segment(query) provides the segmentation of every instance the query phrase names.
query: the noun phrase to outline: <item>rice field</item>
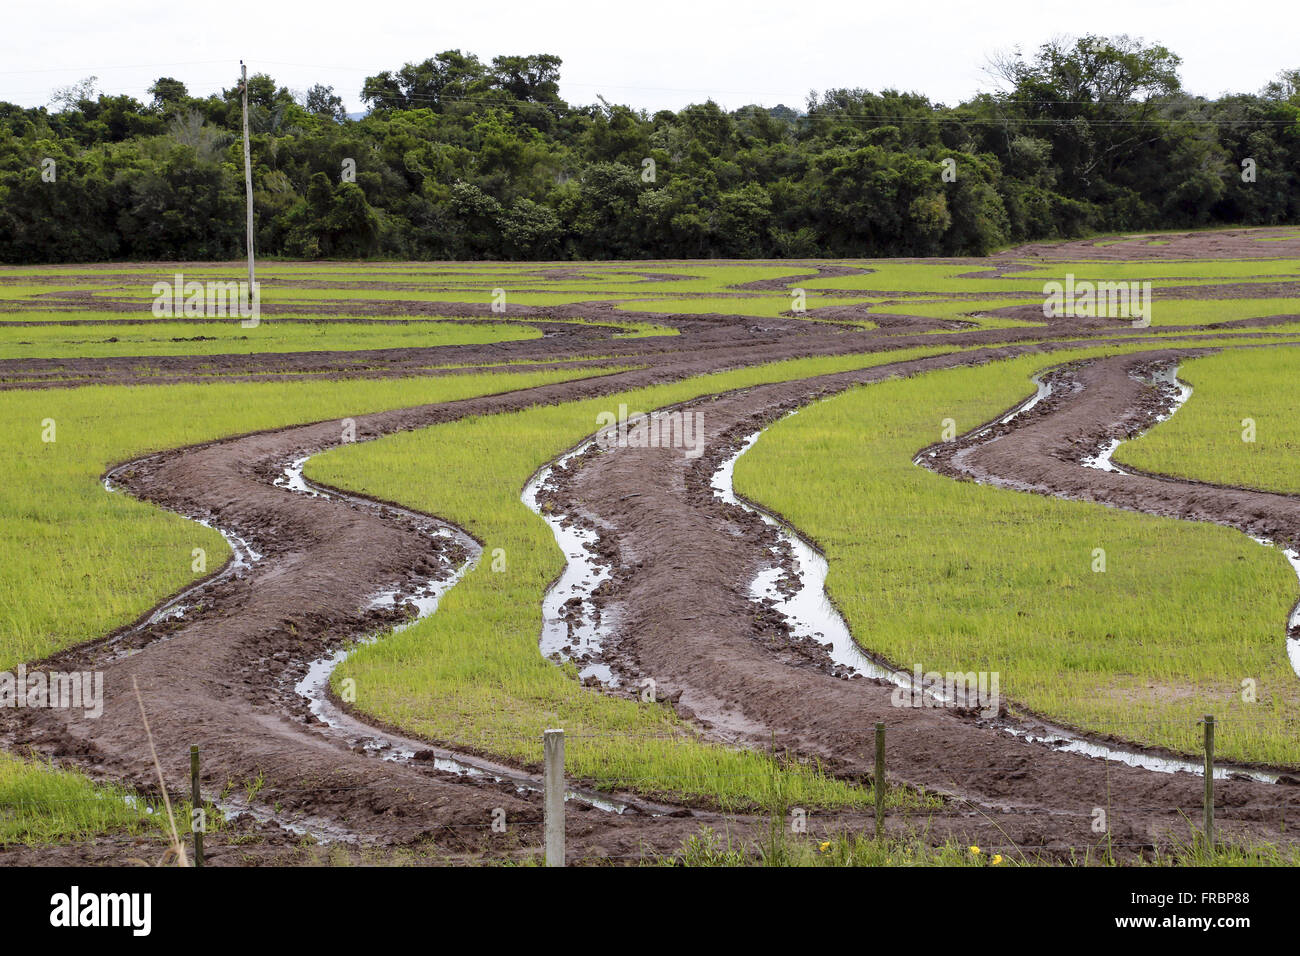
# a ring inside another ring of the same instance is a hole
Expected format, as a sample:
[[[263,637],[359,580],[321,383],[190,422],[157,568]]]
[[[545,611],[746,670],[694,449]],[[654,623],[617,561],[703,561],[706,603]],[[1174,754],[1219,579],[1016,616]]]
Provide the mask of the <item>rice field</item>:
[[[1285,624],[1297,597],[1295,574],[1281,553],[1230,529],[945,478],[911,463],[947,427],[970,431],[1032,394],[1031,375],[1058,364],[1174,347],[1223,349],[1184,361],[1178,375],[1195,390],[1176,416],[1119,447],[1115,462],[1153,473],[1296,495],[1297,393],[1291,345],[1300,342],[1300,293],[1289,285],[1300,261],[1289,258],[1116,260],[1005,255],[979,260],[859,260],[494,263],[263,262],[260,320],[154,314],[155,282],[240,280],[243,264],[118,264],[0,269],[0,485],[0,672],[82,652],[222,566],[231,552],[218,530],[103,485],[106,471],[125,461],[261,432],[274,436],[302,425],[641,372],[650,384],[574,398],[555,391],[525,407],[410,428],[312,454],[303,471],[310,481],[440,518],[475,537],[485,556],[442,597],[436,611],[401,629],[368,634],[330,674],[327,686],[365,724],[530,774],[540,768],[542,728],[565,727],[569,778],[593,790],[741,817],[789,807],[869,815],[876,790],[860,759],[814,741],[826,726],[789,701],[789,724],[728,736],[675,706],[603,687],[539,653],[543,598],[566,566],[549,528],[519,498],[531,475],[595,432],[601,414],[622,404],[645,411],[774,382],[815,382],[826,375],[978,349],[1028,350],[1024,355],[980,353],[980,363],[856,387],[773,422],[735,468],[736,491],[776,514],[825,553],[828,594],[863,650],[901,669],[998,671],[1012,717],[1041,716],[1084,735],[1196,758],[1201,714],[1218,715],[1220,759],[1278,770],[1300,769],[1300,684],[1287,656]],[[103,835],[161,841],[157,794],[113,768],[140,755],[109,752],[104,775],[34,738],[0,755],[0,852],[6,846],[75,846]],[[788,864],[983,864],[945,834],[883,843],[846,834],[791,849]],[[1151,328],[1120,318],[1051,322],[1043,311],[1046,284],[1073,281],[1152,283]],[[884,789],[887,808],[921,820],[947,809],[943,780],[902,780]],[[725,843],[703,841],[668,856],[703,866],[731,860]],[[343,827],[367,818],[354,806],[333,811]],[[286,622],[287,633],[316,626],[310,614]],[[233,773],[220,792],[252,785]],[[770,622],[771,609],[754,606],[752,622]],[[1106,552],[1105,572],[1092,570],[1096,549]],[[1259,688],[1249,703],[1240,694],[1245,679]],[[201,601],[193,614],[228,614]],[[195,682],[196,698],[222,682]],[[238,514],[238,495],[217,502]]]
[[[1222,722],[1217,746],[1226,760],[1300,766],[1300,684],[1287,658],[1285,622],[1298,597],[1295,575],[1282,554],[1228,528],[1163,518],[952,480],[912,464],[917,451],[940,438],[940,422],[951,417],[962,431],[975,428],[1034,392],[1029,377],[1046,366],[1042,358],[1031,357],[862,387],[811,406],[770,427],[736,467],[738,491],[782,516],[824,550],[830,567],[827,589],[860,643],[905,670],[1000,672],[1004,694],[1017,705],[1072,727],[1195,755],[1201,714],[1215,713]],[[1243,702],[1241,681],[1258,680],[1259,700]],[[1095,571],[1097,547],[1105,550],[1104,572]]]
[[[1300,447],[1300,363],[1289,349],[1232,349],[1186,362],[1180,367],[1179,378],[1194,388],[1191,397],[1175,417],[1119,448],[1115,460],[1151,472],[1176,475],[1214,483],[1293,494],[1300,493],[1300,470],[1295,466]]]

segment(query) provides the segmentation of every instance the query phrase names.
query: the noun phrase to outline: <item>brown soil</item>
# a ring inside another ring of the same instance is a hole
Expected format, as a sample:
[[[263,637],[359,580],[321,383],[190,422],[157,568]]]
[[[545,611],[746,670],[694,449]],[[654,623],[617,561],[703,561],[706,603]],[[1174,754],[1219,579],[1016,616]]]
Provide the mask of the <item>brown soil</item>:
[[[866,274],[874,270],[863,267],[848,266],[840,264],[824,265],[809,263],[808,265],[813,271],[801,274],[795,274],[769,279],[754,280],[746,283],[737,284],[733,288],[744,291],[779,291],[788,289],[793,283],[815,279],[835,278]]]
[[[364,378],[457,373],[436,366],[475,366],[522,362],[564,365],[575,362],[667,364],[685,355],[716,369],[790,358],[895,350],[918,347],[996,345],[1091,336],[1123,337],[1133,341],[1156,341],[1147,330],[1134,329],[1129,322],[1071,317],[1045,322],[1037,307],[990,311],[1044,324],[1034,328],[955,330],[938,339],[926,332],[936,329],[959,329],[968,323],[874,312],[862,307],[810,308],[808,315],[832,321],[813,322],[791,317],[760,318],[723,314],[665,314],[616,309],[609,303],[590,302],[561,308],[510,307],[507,318],[546,328],[543,338],[481,345],[271,353],[85,358],[0,359],[0,388],[75,387],[90,384],[173,384],[186,382]],[[582,318],[590,322],[647,321],[677,329],[678,335],[618,339],[611,326],[546,325],[546,318]],[[487,307],[445,304],[429,308],[429,314],[481,317],[490,314]],[[1189,333],[1267,322],[1248,321],[1185,327]],[[868,330],[835,324],[835,320],[875,322],[880,328]]]
[[[898,709],[891,704],[891,685],[839,678],[789,644],[755,609],[743,584],[770,562],[771,538],[757,519],[716,501],[708,479],[739,439],[796,406],[857,383],[988,359],[986,354],[932,359],[811,380],[772,385],[689,405],[702,411],[708,447],[697,461],[675,449],[622,447],[595,458],[571,480],[567,505],[604,529],[602,546],[620,573],[605,599],[618,616],[617,642],[605,656],[629,674],[648,676],[688,714],[722,737],[761,746],[775,734],[777,746],[818,756],[838,772],[861,773],[870,767],[870,730],[878,720],[888,723],[890,764],[897,779],[995,813],[1007,839],[1023,847],[1044,836],[1052,844],[1090,845],[1093,808],[1110,807],[1111,839],[1120,847],[1136,847],[1187,834],[1185,821],[1199,812],[1203,783],[1193,775],[1153,773],[1023,743],[976,714],[948,709]],[[991,475],[1008,475],[1042,490],[1173,515],[1235,522],[1252,533],[1281,537],[1300,530],[1300,504],[1295,499],[1151,478],[1122,478],[1079,466],[1079,456],[1112,435],[1126,434],[1150,420],[1152,400],[1126,373],[1132,368],[1192,352],[1150,352],[1089,366],[1080,372],[1088,387],[970,454]],[[1223,825],[1237,834],[1290,841],[1280,825],[1300,794],[1290,787],[1232,780],[1222,784]],[[970,439],[944,447],[966,449]]]
[[[643,319],[677,327],[678,337],[610,339],[609,330],[561,328],[541,340],[494,345],[356,352],[0,362],[0,380],[14,388],[111,382],[304,379],[431,374],[430,365],[535,359],[557,365],[610,356],[642,368],[492,396],[355,417],[358,440],[460,418],[603,395],[658,382],[780,359],[926,346],[985,346],[979,350],[758,388],[702,400],[707,448],[697,460],[670,449],[625,448],[592,458],[560,485],[556,502],[604,528],[601,547],[618,572],[603,599],[620,613],[614,663],[632,675],[652,676],[683,713],[717,739],[764,746],[776,743],[855,779],[866,771],[870,727],[888,721],[892,777],[950,798],[945,809],[919,822],[891,815],[891,833],[918,822],[938,841],[950,836],[1062,858],[1100,841],[1090,828],[1095,806],[1112,806],[1111,837],[1120,852],[1137,853],[1173,835],[1185,838],[1201,801],[1199,779],[1119,768],[1019,742],[976,716],[947,709],[898,710],[885,686],[833,676],[817,649],[793,644],[775,616],[756,612],[745,589],[772,540],[758,520],[714,500],[707,479],[737,440],[789,409],[854,384],[1012,355],[1095,345],[1102,334],[1150,343],[1153,351],[1073,371],[1071,401],[1045,405],[996,442],[971,448],[960,466],[1049,491],[1186,517],[1233,521],[1255,533],[1300,541],[1300,516],[1292,499],[1141,476],[1124,479],[1077,466],[1079,449],[1143,424],[1155,406],[1127,374],[1137,365],[1193,354],[1138,331],[1057,322],[1046,328],[955,332],[938,341],[886,316],[865,314],[883,328],[866,332],[792,319],[635,313],[598,302],[552,309],[511,307],[510,318]],[[107,699],[103,718],[89,722],[59,711],[0,711],[0,738],[13,750],[45,754],[100,778],[155,788],[132,685],[138,683],[173,794],[185,793],[189,745],[202,745],[205,795],[262,781],[255,805],[275,822],[238,824],[256,843],[213,836],[219,864],[301,861],[305,851],[277,825],[293,821],[349,847],[414,847],[445,860],[535,854],[542,812],[536,793],[433,769],[427,759],[382,759],[321,728],[292,689],[310,661],[375,629],[394,615],[363,609],[368,594],[449,571],[461,556],[427,536],[428,519],[390,509],[293,494],[270,484],[287,462],[340,443],[341,425],[332,420],[172,451],[133,464],[118,477],[130,494],[241,534],[264,556],[247,572],[213,581],[182,619],[123,631],[53,657],[49,667],[104,670]],[[704,822],[743,838],[766,831],[763,818],[722,818],[703,806],[658,816],[653,805],[633,797],[634,811],[612,815],[575,800],[567,813],[571,858],[622,861],[674,849]],[[1223,830],[1276,839],[1295,789],[1230,780],[1223,785]],[[0,851],[1,862],[121,862],[125,850],[72,848]],[[821,814],[812,831],[868,827],[870,815]],[[488,307],[430,304],[425,314],[483,317]],[[509,830],[497,835],[489,827],[494,808],[505,809]],[[382,315],[402,315],[411,303],[378,304]]]
[[[310,661],[393,618],[361,607],[367,594],[449,570],[457,555],[440,553],[416,522],[387,509],[356,507],[284,491],[270,483],[287,461],[340,443],[341,425],[332,421],[232,439],[151,457],[118,472],[115,479],[132,493],[170,509],[205,519],[247,538],[263,556],[247,573],[215,582],[201,595],[201,605],[179,621],[122,630],[108,639],[75,648],[42,663],[50,669],[104,671],[106,699],[103,717],[93,722],[61,710],[4,711],[0,726],[10,750],[38,753],[84,769],[96,778],[120,780],[149,791],[155,780],[132,687],[138,682],[171,791],[184,793],[188,748],[196,743],[202,747],[204,793],[240,792],[259,779],[258,805],[277,807],[276,820],[304,826],[327,839],[429,846],[442,853],[475,852],[497,855],[531,851],[536,845],[541,808],[535,794],[518,794],[511,784],[481,783],[431,769],[422,761],[392,761],[357,752],[321,729],[291,689]],[[705,371],[707,359],[445,404],[357,417],[357,438],[550,402],[575,400]],[[760,824],[743,819],[722,821],[705,810],[689,816],[614,815],[576,806],[568,829],[574,858],[672,851],[702,823],[713,821],[739,835]],[[506,836],[494,835],[487,824],[499,806],[514,829]],[[943,828],[979,833],[985,825],[949,814]],[[817,825],[866,825],[861,817],[829,815]]]
[[[1112,236],[1086,240],[1034,243],[1003,251],[999,256],[1039,258],[1058,260],[1087,260],[1094,259],[1119,260],[1227,258],[1300,258],[1300,228],[1294,226],[1148,235],[1144,237]]]
[[[1136,473],[1120,474],[1082,466],[1080,461],[1113,439],[1128,439],[1149,427],[1170,402],[1166,391],[1140,381],[1142,372],[1207,353],[1206,349],[1172,348],[1092,361],[1058,370],[1048,380],[1054,385],[1054,395],[1014,421],[983,436],[932,446],[934,468],[945,473],[1061,497],[1093,501],[1152,514],[1231,525],[1251,535],[1294,545],[1300,541],[1300,499],[1286,495],[1213,485],[1172,477]]]

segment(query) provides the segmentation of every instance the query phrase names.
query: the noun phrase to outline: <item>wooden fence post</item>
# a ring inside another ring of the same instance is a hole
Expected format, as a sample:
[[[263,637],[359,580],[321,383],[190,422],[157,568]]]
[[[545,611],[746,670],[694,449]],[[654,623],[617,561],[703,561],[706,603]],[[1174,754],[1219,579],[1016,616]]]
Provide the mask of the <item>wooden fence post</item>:
[[[1205,715],[1204,720],[1204,779],[1203,816],[1203,828],[1206,854],[1212,852],[1214,844],[1214,769],[1215,719],[1212,715]]]
[[[191,745],[190,752],[191,787],[192,796],[191,825],[194,841],[195,867],[204,867],[204,860],[203,837],[206,826],[206,814],[202,805],[200,786],[200,762],[199,749],[197,745]]]
[[[884,812],[886,785],[885,778],[885,723],[877,722],[875,726],[875,768],[873,784],[875,803],[875,832],[878,839],[884,835]]]
[[[564,731],[560,729],[548,729],[543,734],[544,752],[544,808],[545,862],[547,866],[563,867],[565,863],[565,785],[564,762]]]

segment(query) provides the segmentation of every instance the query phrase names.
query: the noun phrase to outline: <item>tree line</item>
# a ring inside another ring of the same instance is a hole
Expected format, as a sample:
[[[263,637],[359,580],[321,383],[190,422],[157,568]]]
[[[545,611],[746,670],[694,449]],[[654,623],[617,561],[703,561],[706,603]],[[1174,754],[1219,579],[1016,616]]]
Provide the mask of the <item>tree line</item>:
[[[364,80],[365,116],[351,120],[332,88],[319,85],[297,95],[262,73],[248,79],[257,252],[289,258],[530,259],[978,255],[1013,242],[1113,231],[1300,222],[1300,70],[1288,70],[1259,92],[1206,98],[1183,91],[1173,51],[1126,37],[1084,36],[989,61],[996,89],[950,107],[916,93],[840,89],[811,94],[804,108],[746,106],[729,112],[711,101],[653,113],[607,102],[573,105],[559,97],[560,59],[550,55],[479,57],[453,50]],[[163,76],[149,88],[150,102],[96,92],[93,79],[58,93],[51,109],[0,103],[0,261],[15,263],[236,258],[244,252],[242,109],[240,84],[205,98],[191,96],[182,80]]]

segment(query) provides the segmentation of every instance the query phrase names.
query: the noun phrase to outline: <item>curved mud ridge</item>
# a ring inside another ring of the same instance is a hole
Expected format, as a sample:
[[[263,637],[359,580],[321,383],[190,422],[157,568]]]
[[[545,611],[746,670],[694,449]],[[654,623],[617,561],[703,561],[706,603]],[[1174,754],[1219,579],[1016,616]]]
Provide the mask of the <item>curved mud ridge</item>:
[[[451,574],[465,553],[453,539],[429,535],[429,518],[384,505],[295,492],[295,466],[308,456],[342,442],[341,422],[329,421],[243,436],[163,453],[112,469],[112,483],[145,500],[245,538],[258,559],[238,574],[219,572],[181,616],[153,615],[123,633],[58,654],[44,664],[66,670],[100,669],[105,675],[104,717],[90,722],[57,710],[4,712],[0,728],[10,749],[41,754],[79,767],[99,779],[113,779],[148,790],[155,785],[131,684],[138,680],[170,789],[183,793],[190,744],[202,746],[204,796],[258,789],[249,813],[276,825],[346,839],[384,843],[429,842],[451,851],[508,853],[536,843],[541,808],[535,794],[519,787],[519,772],[470,774],[438,765],[452,756],[431,745],[419,751],[386,728],[352,727],[331,735],[298,688],[314,664],[404,616],[399,608],[376,606],[371,599],[385,590],[409,593]],[[640,369],[466,400],[355,417],[357,440],[480,414],[515,411],[541,403],[576,400],[716,370],[718,356],[705,353],[656,369]],[[569,827],[574,854],[614,855],[676,848],[697,822],[648,814],[579,813]],[[513,828],[502,841],[486,826],[496,808],[504,809]],[[366,735],[380,736],[388,746],[366,747]],[[960,361],[978,362],[992,353],[967,353]]]
[[[891,778],[946,795],[993,817],[1006,837],[1025,847],[1045,842],[1083,846],[1098,844],[1091,828],[1094,807],[1107,806],[1114,844],[1139,847],[1187,831],[1186,821],[1199,813],[1203,784],[1190,773],[1156,773],[1043,745],[1058,742],[1050,725],[1020,727],[1021,738],[1008,734],[1005,720],[958,709],[896,708],[891,703],[892,682],[836,673],[823,646],[792,640],[780,617],[757,610],[747,584],[772,564],[776,535],[759,517],[717,500],[710,479],[743,439],[794,408],[857,383],[988,359],[992,356],[954,355],[796,382],[775,384],[687,404],[704,416],[705,452],[696,460],[673,448],[619,447],[592,458],[558,490],[567,510],[583,513],[602,528],[601,549],[615,568],[605,600],[619,624],[604,653],[616,673],[651,678],[680,711],[719,738],[763,746],[775,735],[777,745],[822,758],[831,770],[854,775],[869,770],[871,729],[878,720],[888,723]],[[1052,465],[1070,473],[1078,497],[1101,496],[1119,476],[1080,466],[1077,451],[1138,430],[1168,404],[1141,393],[1161,391],[1133,381],[1134,390],[1115,393],[1113,377],[1129,380],[1128,370],[1197,354],[1186,349],[1156,351],[1085,365],[1079,375],[1101,375],[1106,387],[1085,392],[1091,402],[1063,425],[1044,388],[1025,415],[1004,415],[978,431],[1030,436],[1068,448],[1075,457]],[[1230,776],[1219,784],[1220,820],[1228,832],[1291,841],[1279,824],[1300,793],[1288,785]],[[1194,518],[1198,509],[1217,515],[1208,496],[1223,494],[1254,533],[1285,541],[1300,502],[1243,491],[1165,487],[1169,514]],[[1003,438],[980,447],[1000,451],[999,465],[1029,479],[1040,465],[1032,443],[1008,451]],[[1057,479],[1038,474],[1045,490]]]
[[[1276,545],[1300,575],[1300,497],[1251,489],[1222,486],[1171,475],[1151,474],[1129,466],[1115,466],[1110,458],[1119,445],[1171,416],[1192,392],[1175,378],[1178,362],[1206,351],[1183,349],[1095,360],[1053,369],[1043,377],[1052,394],[1033,411],[973,431],[952,442],[933,445],[919,453],[915,462],[940,473],[1012,489],[1094,502],[1150,514],[1217,523],[1238,529],[1263,545]],[[1300,677],[1300,600],[1280,629],[1293,668]]]
[[[170,789],[186,793],[189,746],[202,746],[204,796],[257,786],[257,805],[277,807],[276,823],[319,830],[318,821],[330,821],[341,837],[385,843],[431,842],[448,850],[509,852],[539,843],[540,803],[535,792],[520,790],[519,773],[472,775],[439,770],[436,749],[427,744],[408,761],[383,760],[328,733],[296,688],[312,664],[365,635],[404,619],[403,610],[375,605],[371,598],[385,591],[411,592],[453,572],[465,554],[454,538],[429,535],[429,519],[396,508],[295,492],[274,483],[294,461],[342,442],[341,422],[331,421],[235,438],[157,455],[113,470],[114,482],[140,498],[244,537],[260,557],[251,566],[204,583],[200,602],[179,617],[151,615],[123,641],[121,634],[61,653],[44,662],[51,667],[104,672],[104,716],[92,721],[58,710],[4,711],[0,726],[9,748],[70,762],[97,777],[151,789],[156,783],[131,685],[138,680]],[[518,410],[540,403],[577,399],[699,372],[690,362],[676,369],[627,372],[456,402],[356,417],[357,440],[471,415]],[[623,825],[620,814],[579,814],[569,825],[576,854],[591,845],[613,853],[634,847],[674,849],[694,826],[687,819],[649,817]],[[504,808],[511,830],[494,838],[489,825],[495,808]]]
[[[113,470],[113,481],[138,497],[242,537],[259,560],[202,585],[201,600],[178,616],[151,614],[130,631],[56,655],[49,666],[105,671],[104,717],[92,723],[54,711],[6,712],[0,722],[6,743],[75,764],[95,776],[150,788],[156,784],[130,686],[138,679],[171,790],[183,792],[190,744],[203,746],[204,796],[259,782],[256,806],[277,808],[274,824],[335,830],[337,837],[391,844],[428,842],[452,852],[514,853],[539,843],[540,802],[526,784],[528,768],[489,768],[477,775],[445,762],[464,757],[365,723],[331,735],[298,687],[320,661],[405,615],[371,600],[383,592],[411,593],[453,574],[466,549],[429,532],[431,518],[379,503],[294,492],[285,469],[342,441],[341,423],[329,421],[248,435],[155,455]],[[957,798],[931,826],[936,834],[980,835],[988,843],[1092,845],[1091,812],[1104,788],[1135,809],[1112,817],[1112,839],[1138,847],[1185,828],[1173,808],[1199,806],[1198,783],[1181,775],[1145,775],[1016,741],[973,714],[923,709],[900,714],[889,702],[890,685],[828,673],[825,649],[815,640],[792,640],[776,610],[756,611],[744,583],[768,565],[780,538],[760,518],[716,500],[709,481],[740,439],[810,399],[887,377],[1091,344],[1088,340],[1028,343],[1014,330],[944,344],[999,344],[995,347],[722,394],[681,406],[703,413],[703,455],[690,459],[677,448],[620,448],[594,455],[554,484],[555,503],[598,524],[613,576],[599,599],[619,623],[604,653],[612,673],[655,678],[659,692],[717,739],[767,747],[772,739],[848,775],[865,771],[868,730],[877,719],[890,722],[891,777]],[[357,440],[476,415],[520,410],[536,404],[577,400],[775,358],[863,350],[849,335],[760,336],[741,347],[732,330],[705,349],[680,351],[653,366],[466,400],[355,417]],[[574,855],[615,856],[676,848],[698,822],[650,813],[570,813],[569,833]],[[1231,781],[1225,823],[1274,835],[1285,788]],[[502,838],[487,826],[495,809],[504,809],[513,828]],[[824,815],[861,826],[860,814]],[[386,745],[366,747],[367,734]]]
[[[467,550],[451,536],[430,535],[436,519],[355,496],[312,494],[299,473],[304,458],[342,442],[342,422],[328,421],[235,437],[154,455],[110,469],[109,484],[245,541],[249,556],[171,599],[130,627],[38,662],[50,668],[104,672],[104,716],[91,722],[58,710],[0,712],[0,737],[12,751],[43,755],[106,779],[150,790],[156,783],[131,685],[138,680],[170,791],[186,793],[189,746],[202,746],[204,796],[273,827],[335,839],[391,844],[428,843],[451,852],[511,854],[538,845],[541,810],[527,768],[507,768],[406,738],[391,729],[349,722],[334,734],[313,708],[323,700],[318,682],[315,698],[297,691],[316,665],[366,636],[405,619],[404,609],[372,600],[383,592],[411,594],[453,574]],[[741,365],[740,355],[707,353],[663,365],[453,402],[358,416],[353,420],[357,441],[470,416],[515,411],[539,404],[578,400]],[[574,855],[615,856],[674,850],[698,825],[687,812],[629,799],[638,814],[578,813],[568,826]],[[493,836],[487,824],[500,807],[512,827],[504,837]],[[217,834],[212,835],[213,861],[235,861],[237,850],[223,856]],[[241,805],[236,795],[251,788],[257,796]],[[978,362],[992,353],[970,353],[960,361]],[[748,823],[732,819],[733,832],[744,833]],[[860,824],[862,816],[826,815]],[[600,802],[593,795],[576,812]],[[165,612],[185,604],[180,616]]]
[[[479,345],[284,352],[245,352],[224,354],[0,359],[0,389],[67,388],[93,384],[161,384],[250,381],[312,381],[430,375],[474,374],[483,365],[499,372],[545,368],[575,368],[582,364],[675,363],[686,360],[714,370],[782,359],[936,346],[995,346],[1053,339],[1065,344],[1072,336],[1103,337],[1160,345],[1159,338],[1126,325],[1079,318],[1064,318],[1044,324],[1039,308],[1033,328],[961,329],[970,322],[897,315],[864,307],[817,307],[814,296],[807,315],[830,321],[809,321],[805,318],[637,311],[617,308],[614,302],[591,301],[556,307],[511,305],[503,316],[491,312],[489,306],[460,303],[375,302],[367,310],[373,321],[405,321],[427,315],[540,325],[546,329],[544,337]],[[677,329],[678,335],[622,338],[602,323],[646,322]],[[1188,327],[1187,334],[1213,338],[1214,326]],[[594,325],[573,325],[547,321],[577,318]],[[873,322],[876,329],[836,324],[837,318],[847,323]],[[939,329],[953,329],[939,338],[928,332]],[[329,302],[313,309],[328,314]]]

